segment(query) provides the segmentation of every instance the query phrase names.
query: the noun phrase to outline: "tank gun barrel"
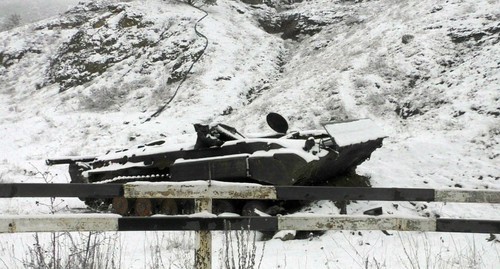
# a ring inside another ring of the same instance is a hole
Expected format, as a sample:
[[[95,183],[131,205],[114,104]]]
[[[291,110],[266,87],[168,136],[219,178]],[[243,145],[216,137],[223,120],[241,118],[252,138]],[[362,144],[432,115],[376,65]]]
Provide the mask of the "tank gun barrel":
[[[95,160],[97,158],[93,156],[89,156],[87,157],[64,157],[52,158],[48,159],[45,161],[47,165],[52,166],[50,165],[69,164],[79,162],[90,162]]]

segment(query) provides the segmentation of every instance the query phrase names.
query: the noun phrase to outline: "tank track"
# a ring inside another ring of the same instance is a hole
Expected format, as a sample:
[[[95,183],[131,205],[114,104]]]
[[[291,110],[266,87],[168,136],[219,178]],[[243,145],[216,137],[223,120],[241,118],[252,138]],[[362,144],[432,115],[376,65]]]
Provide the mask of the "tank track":
[[[111,179],[101,180],[103,181],[92,182],[92,184],[100,184],[121,183],[127,183],[137,181],[162,181],[162,179],[169,179],[171,175],[165,174],[149,174],[147,175],[143,175],[125,176],[121,176],[115,177]]]
[[[145,175],[122,176],[118,176],[110,179],[106,179],[88,183],[92,184],[122,184],[131,182],[142,181],[152,181],[150,182],[164,181],[170,178],[170,174],[143,174]],[[88,199],[83,199],[87,207],[92,210],[98,212],[116,212],[112,205],[115,199],[98,199],[86,198]],[[131,214],[140,215],[144,215],[144,213],[138,214],[135,211],[135,205],[134,203],[136,199],[126,199],[131,207],[126,213],[121,212],[121,215],[127,215]],[[156,213],[154,209],[151,213]],[[119,198],[124,199],[124,197],[116,197]]]
[[[165,214],[163,205],[166,200],[169,200],[170,206],[174,203],[175,205],[175,213],[184,214],[190,214],[194,213],[194,199],[127,199],[123,197],[116,197],[112,199],[85,199],[85,203],[91,210],[99,212],[114,212],[123,215],[136,215],[141,216],[154,214],[158,213]],[[214,213],[231,212],[241,212],[243,206],[243,214],[247,211],[253,211],[254,206],[264,212],[266,208],[257,201],[251,202],[247,201],[223,200],[213,200],[213,209]],[[110,179],[106,179],[89,183],[92,184],[122,184],[139,181],[156,182],[164,182],[171,178],[169,174],[143,174],[145,175],[122,176],[118,176]],[[121,210],[114,207],[118,205],[123,206],[124,204],[128,204],[128,210]],[[137,210],[137,207],[143,208],[144,204],[151,207],[151,210]],[[245,209],[249,206],[244,206],[247,202],[252,208]],[[252,204],[257,203],[256,206]]]

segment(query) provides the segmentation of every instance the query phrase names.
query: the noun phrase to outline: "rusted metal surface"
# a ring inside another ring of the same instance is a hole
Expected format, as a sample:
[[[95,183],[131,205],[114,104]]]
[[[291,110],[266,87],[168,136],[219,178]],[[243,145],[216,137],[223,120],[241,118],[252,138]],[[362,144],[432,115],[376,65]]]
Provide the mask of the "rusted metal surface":
[[[179,213],[177,204],[175,200],[173,199],[162,199],[159,203],[159,212],[160,214],[171,215],[176,215]]]
[[[278,230],[315,230],[319,231],[330,230],[387,230],[410,231],[436,231],[436,221],[431,219],[421,218],[409,218],[358,216],[316,216],[313,215],[309,216],[288,216],[278,217]]]
[[[453,202],[476,203],[500,203],[500,191],[496,190],[435,190],[435,202]]]
[[[112,201],[112,207],[115,213],[119,214],[123,216],[128,215],[129,212],[131,208],[129,204],[130,202],[129,200],[123,197],[114,197]]]
[[[27,216],[0,216],[0,233],[11,233],[34,232],[49,232],[82,231],[114,231],[118,230],[118,222],[119,216],[110,214],[97,214],[95,215],[88,214],[79,216],[61,215]]]
[[[224,185],[215,185],[209,186],[208,181],[204,184],[172,183],[134,184],[135,183],[124,184],[125,197],[134,198],[202,198],[209,197],[215,199],[250,199],[293,200],[367,200],[394,201],[420,201],[435,202],[500,203],[500,190],[443,190],[408,188],[373,188],[351,187],[329,187],[307,186],[264,186],[243,184],[239,185],[236,183]]]
[[[446,190],[403,188],[379,188],[345,187],[297,186],[266,186],[254,184],[236,183],[223,183],[215,181],[211,184],[207,181],[187,182],[138,183],[118,184],[90,184],[76,183],[70,184],[56,183],[52,184],[40,183],[8,183],[0,184],[0,197],[8,198],[15,197],[69,197],[92,198],[112,198],[124,195],[128,198],[189,198],[193,199],[209,197],[213,199],[255,199],[288,200],[369,200],[402,201],[453,202],[464,203],[500,203],[500,190]]]
[[[212,240],[211,231],[197,231],[195,235],[195,269],[211,269],[211,262]],[[212,199],[195,199],[195,212],[200,213],[205,212],[210,213],[212,208]]]
[[[334,230],[388,230],[411,231],[459,232],[470,233],[500,233],[500,220],[456,219],[403,218],[389,217],[353,216],[319,216],[315,215],[307,216],[253,217],[216,217],[210,214],[200,213],[196,216],[140,217],[121,217],[117,215],[109,214],[80,214],[73,216],[66,215],[18,216],[8,216],[0,217],[0,233],[43,232],[88,231],[151,231],[155,230],[184,231],[192,230],[197,231],[202,231],[198,240],[196,254],[201,264],[207,264],[206,258],[211,252],[208,244],[210,237],[210,231],[240,230],[244,229],[262,231],[299,230],[315,231]]]
[[[136,199],[134,205],[134,211],[136,216],[148,216],[152,215],[153,209],[153,201],[150,199],[142,198],[138,198],[140,199]]]
[[[213,199],[277,199],[275,188],[272,186],[263,186],[252,184],[239,184],[235,183],[229,184],[215,184],[211,185],[207,182],[200,181],[195,184],[187,183],[161,183],[141,184],[129,183],[124,185],[124,196],[130,198],[190,198],[192,199],[205,198],[209,197]]]

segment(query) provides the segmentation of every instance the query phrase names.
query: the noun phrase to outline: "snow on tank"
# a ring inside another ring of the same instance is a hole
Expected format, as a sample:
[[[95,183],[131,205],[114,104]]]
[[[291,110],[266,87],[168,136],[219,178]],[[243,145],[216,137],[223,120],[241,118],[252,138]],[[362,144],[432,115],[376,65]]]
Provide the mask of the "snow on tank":
[[[189,144],[167,144],[162,140],[93,157],[71,157],[46,160],[48,165],[68,163],[72,182],[103,183],[122,183],[134,181],[166,181],[181,182],[197,180],[216,180],[228,182],[256,183],[270,185],[319,185],[330,182],[340,175],[350,172],[358,165],[370,157],[371,153],[382,145],[382,141],[385,137],[383,132],[373,121],[366,119],[342,122],[330,122],[323,125],[324,130],[309,130],[288,132],[288,122],[278,113],[270,113],[267,117],[268,124],[276,133],[249,138],[230,126],[222,124],[207,125],[195,124],[194,128],[197,134],[197,142]]]

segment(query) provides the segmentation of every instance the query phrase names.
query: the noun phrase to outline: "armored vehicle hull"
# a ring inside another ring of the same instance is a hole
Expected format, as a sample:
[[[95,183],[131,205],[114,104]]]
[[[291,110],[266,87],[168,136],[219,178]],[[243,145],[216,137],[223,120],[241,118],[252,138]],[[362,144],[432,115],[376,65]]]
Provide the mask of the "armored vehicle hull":
[[[129,149],[117,151],[94,157],[71,157],[46,160],[48,165],[69,163],[69,172],[72,182],[81,183],[124,183],[134,181],[176,181],[213,180],[233,182],[247,182],[271,185],[323,185],[337,177],[350,171],[370,157],[371,153],[382,145],[382,141],[385,137],[381,131],[372,121],[367,119],[345,122],[324,124],[324,130],[288,132],[288,123],[278,114],[271,113],[268,117],[268,123],[277,132],[271,135],[253,138],[245,137],[233,128],[222,124],[212,126],[194,125],[199,137],[194,145],[168,145],[161,140]],[[169,213],[189,212],[189,201],[169,201],[165,207],[165,201],[128,201],[118,198],[111,201],[98,201],[98,204],[106,206],[111,203],[117,212],[123,214],[149,215],[156,212]],[[231,204],[226,201],[214,211],[234,210],[239,212],[242,206],[235,202]],[[96,207],[96,200],[87,201],[88,205]],[[258,202],[251,204],[262,206]],[[138,210],[146,206],[147,210]]]

